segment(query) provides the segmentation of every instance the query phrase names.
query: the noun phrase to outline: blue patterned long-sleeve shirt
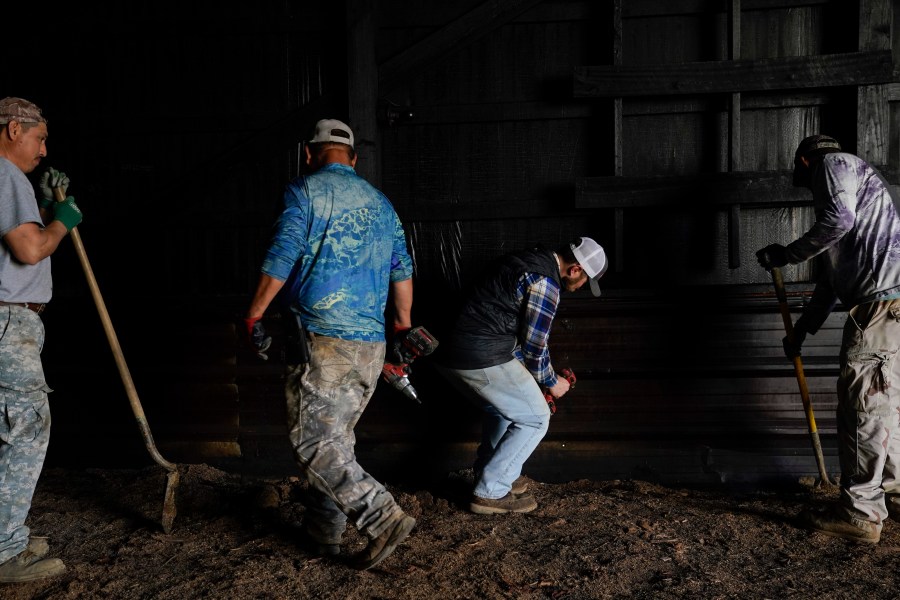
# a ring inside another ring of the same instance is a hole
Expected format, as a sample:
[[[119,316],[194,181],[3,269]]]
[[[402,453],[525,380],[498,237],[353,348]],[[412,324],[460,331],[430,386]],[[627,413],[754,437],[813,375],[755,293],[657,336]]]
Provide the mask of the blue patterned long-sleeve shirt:
[[[262,272],[286,283],[285,290],[291,309],[298,314],[307,330],[326,336],[359,341],[384,341],[385,328],[384,315],[390,283],[410,279],[413,271],[402,224],[388,199],[346,165],[331,163],[309,175],[297,177],[285,189],[283,211],[276,223],[273,238],[263,262]]]
[[[560,289],[556,282],[549,278],[535,273],[526,273],[520,277],[517,287],[517,296],[523,308],[523,317],[519,334],[520,345],[514,351],[515,356],[521,361],[541,386],[551,387],[557,384],[557,377],[551,365],[548,342],[552,323],[556,313],[560,297]]]

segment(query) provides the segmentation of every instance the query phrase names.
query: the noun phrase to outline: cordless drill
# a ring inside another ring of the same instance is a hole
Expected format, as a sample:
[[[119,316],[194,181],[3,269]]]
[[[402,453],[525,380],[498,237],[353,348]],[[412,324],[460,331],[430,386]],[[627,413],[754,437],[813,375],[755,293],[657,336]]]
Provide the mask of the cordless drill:
[[[558,376],[565,378],[570,384],[570,390],[575,388],[576,378],[573,371],[567,367],[558,372]],[[555,400],[546,387],[544,390],[544,396],[552,414],[555,414],[556,410]]]
[[[438,347],[438,342],[423,326],[418,326],[398,334],[393,343],[392,356],[392,362],[385,362],[382,371],[382,377],[386,382],[409,398],[421,404],[416,391],[411,384],[408,377],[410,373],[410,364],[417,358],[431,354]]]

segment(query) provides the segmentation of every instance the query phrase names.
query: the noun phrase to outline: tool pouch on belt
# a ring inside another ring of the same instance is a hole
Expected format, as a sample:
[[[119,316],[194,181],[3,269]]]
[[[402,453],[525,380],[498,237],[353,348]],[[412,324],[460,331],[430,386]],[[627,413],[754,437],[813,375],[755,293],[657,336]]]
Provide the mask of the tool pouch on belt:
[[[289,309],[286,309],[282,312],[285,325],[285,363],[289,365],[296,365],[308,363],[310,359],[309,349],[306,334],[299,316]]]

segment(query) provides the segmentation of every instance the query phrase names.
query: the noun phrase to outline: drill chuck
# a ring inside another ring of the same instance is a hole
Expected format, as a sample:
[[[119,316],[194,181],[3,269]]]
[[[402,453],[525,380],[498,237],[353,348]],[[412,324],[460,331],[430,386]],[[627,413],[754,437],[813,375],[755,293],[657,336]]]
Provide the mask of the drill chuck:
[[[406,365],[397,365],[390,363],[385,363],[383,367],[382,374],[383,379],[395,389],[402,393],[409,398],[420,404],[418,396],[407,375]]]
[[[417,393],[414,388],[406,377],[404,377],[394,383],[394,387],[400,391],[406,396],[412,400],[417,401],[415,402],[420,403],[418,398]]]

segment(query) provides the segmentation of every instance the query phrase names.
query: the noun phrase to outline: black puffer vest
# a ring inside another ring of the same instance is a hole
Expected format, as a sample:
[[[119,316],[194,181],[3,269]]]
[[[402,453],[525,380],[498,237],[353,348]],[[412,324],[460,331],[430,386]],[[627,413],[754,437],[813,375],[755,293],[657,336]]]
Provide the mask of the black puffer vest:
[[[508,254],[500,258],[493,268],[473,289],[461,310],[452,333],[446,343],[442,340],[440,345],[444,347],[439,360],[448,367],[458,369],[474,369],[495,366],[510,361],[513,357],[513,350],[517,346],[523,308],[516,296],[517,281],[525,273],[535,273],[551,278],[560,284],[559,266],[553,253],[541,247]]]

